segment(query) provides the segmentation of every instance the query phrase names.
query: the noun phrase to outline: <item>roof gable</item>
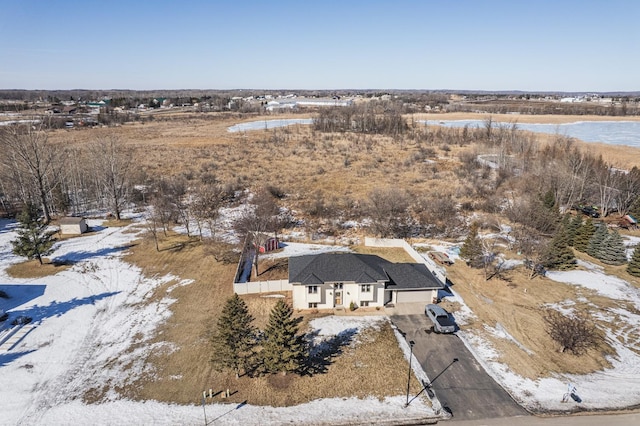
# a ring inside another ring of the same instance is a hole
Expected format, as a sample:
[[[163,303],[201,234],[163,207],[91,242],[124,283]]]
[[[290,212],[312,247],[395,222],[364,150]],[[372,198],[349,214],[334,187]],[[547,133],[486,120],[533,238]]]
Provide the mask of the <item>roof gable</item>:
[[[430,272],[424,264],[416,263],[391,263],[384,269],[389,277],[390,281],[387,288],[394,289],[440,289],[444,287],[442,283]]]
[[[330,282],[340,282],[371,283],[379,281],[387,281],[388,277],[384,272],[383,266],[389,262],[377,256],[348,253],[324,253],[316,255],[295,256],[289,259],[289,281],[293,283],[312,284],[306,280],[314,277],[323,283]]]
[[[387,282],[387,288],[399,290],[420,289],[439,289],[445,286],[432,274],[424,264],[418,263],[392,263],[378,256],[350,253],[324,253],[316,255],[297,256],[289,258],[289,283],[300,283],[304,285],[317,285],[330,282],[353,282],[358,284],[382,282]]]

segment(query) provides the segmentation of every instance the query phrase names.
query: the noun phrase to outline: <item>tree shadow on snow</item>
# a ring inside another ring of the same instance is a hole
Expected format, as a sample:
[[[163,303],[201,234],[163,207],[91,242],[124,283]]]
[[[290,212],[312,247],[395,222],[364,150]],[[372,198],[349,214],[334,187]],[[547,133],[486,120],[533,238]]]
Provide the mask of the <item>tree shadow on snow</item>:
[[[9,352],[2,354],[0,354],[0,367],[7,365],[19,358],[32,352],[34,351],[32,350],[28,350],[30,351],[18,352]]]
[[[120,293],[119,291],[117,292],[108,292],[78,299],[76,298],[63,302],[52,301],[49,305],[43,306],[33,306],[22,310],[12,311],[10,316],[26,316],[32,318],[32,323],[37,324],[41,322],[42,320],[53,317],[59,317],[73,309],[85,305],[92,305],[96,302]]]
[[[328,367],[333,361],[333,359],[343,353],[343,348],[351,343],[358,330],[357,328],[349,328],[332,337],[318,341],[319,331],[316,330],[306,335],[309,342],[309,358],[305,373],[309,375],[322,374],[327,372]]]
[[[51,261],[64,264],[75,263],[86,260],[96,257],[104,257],[127,250],[130,248],[135,246],[137,244],[129,244],[124,246],[114,247],[109,247],[97,250],[98,251],[87,251],[71,252],[61,256],[57,257]]]
[[[0,284],[0,290],[8,295],[8,298],[0,298],[0,310],[8,311],[29,301],[37,298],[43,295],[46,289],[46,285],[35,284],[31,285],[9,284]]]
[[[16,228],[17,228],[18,224],[16,220],[14,219],[0,219],[0,234],[12,231]]]

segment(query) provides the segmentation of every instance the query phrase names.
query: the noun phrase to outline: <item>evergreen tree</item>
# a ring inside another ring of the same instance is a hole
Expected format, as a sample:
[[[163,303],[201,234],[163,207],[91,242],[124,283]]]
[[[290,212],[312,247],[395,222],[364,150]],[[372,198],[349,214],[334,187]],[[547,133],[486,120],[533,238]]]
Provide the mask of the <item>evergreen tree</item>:
[[[303,335],[299,334],[299,325],[302,318],[292,318],[293,311],[291,307],[282,300],[279,300],[272,310],[270,314],[269,322],[264,333],[264,341],[261,356],[265,372],[272,373],[280,372],[284,374],[288,372],[297,372],[301,371],[305,363],[307,356],[307,350]]]
[[[621,265],[627,262],[626,249],[622,238],[618,232],[615,230],[608,235],[608,236],[605,240],[600,255],[600,259],[605,263],[613,265]]]
[[[548,190],[541,198],[544,207],[548,210],[553,210],[555,206],[556,202],[555,196],[553,191],[552,190]]]
[[[587,254],[597,259],[601,259],[602,254],[604,247],[605,241],[608,237],[609,233],[607,228],[605,224],[601,223],[597,228],[592,236],[589,241],[587,249]]]
[[[567,234],[561,227],[558,232],[554,236],[550,243],[546,254],[544,258],[543,264],[545,268],[553,270],[566,270],[575,268],[577,262],[574,254],[567,242]]]
[[[640,245],[637,245],[634,250],[632,257],[627,267],[627,272],[632,275],[638,277],[640,277]]]
[[[576,237],[578,231],[582,225],[582,217],[579,215],[574,215],[568,223],[566,228],[567,232],[567,241],[570,246],[574,246]]]
[[[595,227],[591,218],[589,216],[584,223],[577,229],[576,234],[574,240],[574,246],[578,251],[583,252],[587,252],[588,245],[591,238],[595,232]]]
[[[24,256],[30,259],[37,259],[41,266],[43,263],[42,257],[48,255],[53,252],[52,246],[55,242],[53,235],[56,231],[47,231],[47,224],[43,218],[41,218],[38,209],[35,205],[28,203],[23,209],[18,218],[21,227],[17,230],[18,236],[16,240],[11,241],[13,248],[13,253],[20,256]]]
[[[246,303],[235,293],[231,298],[228,299],[217,322],[217,327],[212,337],[213,353],[211,360],[217,370],[229,369],[233,369],[238,378],[241,368],[247,371],[251,365],[253,355],[256,344],[257,329],[252,324],[254,319],[248,310]]]
[[[483,266],[483,256],[482,243],[478,234],[479,226],[475,221],[471,226],[469,233],[462,246],[460,252],[460,257],[466,261],[468,265],[475,268],[479,268]]]

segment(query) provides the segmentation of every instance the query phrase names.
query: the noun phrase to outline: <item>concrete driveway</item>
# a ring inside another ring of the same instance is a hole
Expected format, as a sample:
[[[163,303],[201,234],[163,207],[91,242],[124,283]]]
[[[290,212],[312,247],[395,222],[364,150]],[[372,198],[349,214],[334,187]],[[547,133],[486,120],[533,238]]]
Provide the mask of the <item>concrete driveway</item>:
[[[405,334],[407,341],[414,340],[413,352],[432,382],[433,387],[444,409],[452,413],[452,420],[475,420],[508,417],[524,416],[529,414],[515,402],[506,391],[489,376],[456,335],[442,335],[430,332],[431,324],[424,313],[416,313],[414,308],[413,312],[390,312],[391,321]]]

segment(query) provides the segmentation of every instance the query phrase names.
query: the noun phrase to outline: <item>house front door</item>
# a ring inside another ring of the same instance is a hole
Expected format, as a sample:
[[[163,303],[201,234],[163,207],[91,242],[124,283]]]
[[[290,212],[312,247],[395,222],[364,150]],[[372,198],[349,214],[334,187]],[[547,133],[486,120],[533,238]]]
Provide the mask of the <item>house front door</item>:
[[[342,304],[342,291],[338,290],[336,292],[335,290],[334,302],[334,306],[341,306]]]

